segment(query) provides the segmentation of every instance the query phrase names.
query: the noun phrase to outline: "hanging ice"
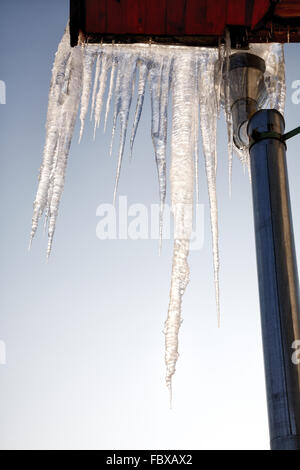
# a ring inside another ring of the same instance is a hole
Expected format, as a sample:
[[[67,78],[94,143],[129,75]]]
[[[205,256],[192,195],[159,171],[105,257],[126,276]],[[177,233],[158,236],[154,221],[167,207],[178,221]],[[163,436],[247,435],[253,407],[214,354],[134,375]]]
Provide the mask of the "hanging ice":
[[[81,100],[81,109],[80,116],[81,124],[79,142],[80,142],[83,134],[84,126],[89,104],[91,86],[92,82],[92,76],[93,66],[95,58],[95,50],[87,50],[84,55],[83,64],[83,86]],[[93,99],[94,101],[94,96]]]
[[[171,382],[175,369],[178,356],[178,334],[181,322],[181,311],[182,297],[189,280],[189,269],[187,259],[189,251],[189,243],[192,227],[192,216],[194,181],[194,163],[193,159],[194,143],[195,121],[194,104],[197,99],[196,77],[194,73],[193,51],[183,54],[179,54],[174,58],[173,71],[173,109],[171,155],[171,167],[170,174],[172,210],[174,218],[174,247],[170,299],[167,319],[165,325],[165,350],[166,374],[166,382],[170,392],[170,402],[172,390]]]
[[[262,108],[274,108],[283,114],[284,113],[286,89],[285,82],[285,72],[284,49],[283,44],[270,43],[266,44],[249,44],[249,52],[259,56],[265,61],[266,69],[264,77],[267,90],[268,98]],[[229,87],[227,70],[229,66],[229,62],[227,59],[231,53],[236,51],[231,51],[230,42],[230,38],[228,35],[225,46],[225,60],[226,62],[223,87],[223,96],[226,119],[228,131],[229,164],[230,184],[230,193],[231,190],[232,156],[232,150],[234,150],[244,167],[245,170],[247,168],[251,179],[249,153],[247,148],[239,149],[233,145],[232,119],[230,109],[230,104],[228,98],[228,89]]]
[[[138,64],[139,70],[138,91],[138,95],[135,114],[133,127],[131,135],[130,144],[131,157],[132,159],[133,146],[138,126],[140,119],[143,106],[145,93],[146,85],[148,74],[149,64],[146,62],[141,62]]]
[[[160,198],[160,249],[161,251],[163,216],[163,212],[166,195],[166,156],[167,134],[168,102],[170,80],[171,58],[170,56],[162,56],[158,62],[153,64],[150,70],[150,87],[152,111],[152,115],[151,132],[155,153],[156,162],[158,174]]]
[[[232,175],[233,153],[233,125],[230,104],[229,70],[231,50],[231,44],[229,31],[227,28],[225,39],[225,74],[224,87],[224,105],[225,117],[227,126],[228,144],[228,157],[229,179],[229,191],[230,197],[232,190]],[[221,68],[220,73],[223,73],[223,68]]]
[[[90,116],[91,121],[93,116],[94,115],[95,103],[97,89],[99,78],[100,69],[101,65],[101,59],[102,55],[101,52],[98,52],[97,57],[96,64],[96,68],[95,72],[93,89],[92,96],[91,111]],[[94,50],[91,51],[94,52]]]
[[[46,140],[42,166],[40,172],[38,188],[34,206],[30,244],[35,234],[39,219],[45,210],[48,221],[48,242],[47,257],[50,254],[55,227],[59,204],[64,184],[66,166],[78,109],[82,86],[82,73],[83,61],[82,48],[79,46],[70,49],[70,40],[68,28],[66,30],[57,52],[53,68],[49,97],[49,103],[46,127]]]
[[[280,113],[284,113],[285,101],[286,96],[285,73],[284,48],[283,44],[270,43],[268,44],[250,44],[250,52],[254,54],[258,55],[264,59],[266,65],[265,82],[268,93],[268,99],[263,107],[273,108],[277,109]]]
[[[228,77],[229,57],[232,52],[228,34],[225,44],[216,49],[178,46],[95,44],[83,44],[71,49],[68,27],[57,50],[52,73],[46,127],[46,139],[32,221],[31,241],[35,235],[40,217],[44,214],[48,225],[48,256],[51,249],[60,200],[64,184],[66,166],[79,103],[81,98],[80,120],[81,124],[80,135],[81,139],[89,107],[96,132],[103,114],[104,129],[106,127],[112,100],[114,96],[111,153],[118,122],[120,131],[114,199],[116,195],[125,146],[129,116],[137,81],[135,112],[130,141],[131,154],[141,115],[147,84],[151,99],[151,132],[157,169],[160,207],[160,236],[162,232],[162,216],[166,195],[167,125],[170,108],[169,97],[172,102],[171,163],[170,176],[172,209],[174,217],[174,248],[169,307],[165,328],[165,346],[166,382],[171,394],[171,384],[178,356],[178,335],[181,322],[182,298],[189,280],[188,256],[193,214],[194,185],[198,196],[198,166],[199,126],[201,132],[210,207],[214,270],[218,323],[220,322],[218,224],[216,181],[217,169],[216,132],[221,100],[223,104],[228,130],[229,173],[231,186],[232,154],[233,147],[245,167],[250,167],[247,149],[237,150],[232,144],[232,122],[228,91]],[[250,51],[261,56],[266,62],[265,80],[268,92],[268,105],[283,111],[285,98],[284,59],[282,46],[277,44],[250,45]]]
[[[120,66],[119,93],[119,101],[117,111],[117,116],[119,116],[120,126],[120,139],[118,159],[116,178],[113,201],[115,202],[120,173],[121,166],[124,150],[130,107],[131,107],[133,86],[133,78],[135,73],[136,63],[136,58],[130,54],[125,54],[122,59]]]
[[[218,234],[218,215],[216,185],[217,159],[216,145],[217,129],[217,117],[219,102],[219,95],[215,95],[214,78],[214,68],[215,56],[213,51],[207,51],[206,55],[203,55],[200,65],[199,76],[201,84],[199,88],[200,108],[200,123],[202,136],[203,150],[204,155],[210,206],[212,241],[213,249],[214,271],[215,287],[217,310],[218,326],[220,326],[220,312],[219,289],[219,257]]]
[[[110,108],[111,99],[112,99],[113,90],[115,74],[116,64],[114,55],[112,50],[112,59],[111,57],[112,65],[111,69],[110,82],[108,96],[106,106],[105,116],[104,125],[104,131],[106,130],[106,126],[109,112]]]
[[[94,111],[94,136],[95,138],[96,128],[98,128],[99,127],[102,109],[103,104],[103,100],[105,91],[108,72],[109,68],[111,65],[111,57],[106,54],[103,54],[102,62],[101,71],[99,79],[99,87],[97,95],[96,95]]]

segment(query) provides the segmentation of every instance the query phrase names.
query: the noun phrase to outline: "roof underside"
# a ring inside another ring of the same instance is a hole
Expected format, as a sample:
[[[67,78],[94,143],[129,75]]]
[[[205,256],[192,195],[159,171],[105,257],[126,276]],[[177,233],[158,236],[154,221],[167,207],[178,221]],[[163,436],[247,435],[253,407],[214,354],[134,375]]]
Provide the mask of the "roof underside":
[[[234,47],[244,47],[250,42],[300,42],[300,0],[169,0],[70,0],[70,21],[71,41],[72,47],[78,43],[78,37],[89,42],[119,42],[123,43],[146,42],[150,41],[167,44],[179,44],[209,46],[215,46],[224,40],[226,27],[230,30],[231,39]]]

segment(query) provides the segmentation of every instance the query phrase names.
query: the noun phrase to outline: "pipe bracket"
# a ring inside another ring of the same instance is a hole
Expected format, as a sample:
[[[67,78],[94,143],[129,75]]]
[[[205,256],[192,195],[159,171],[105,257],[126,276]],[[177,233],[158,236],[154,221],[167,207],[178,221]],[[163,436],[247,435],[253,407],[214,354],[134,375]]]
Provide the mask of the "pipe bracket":
[[[269,139],[273,139],[278,140],[283,143],[285,144],[286,141],[291,138],[299,134],[300,134],[300,126],[287,133],[283,134],[281,134],[273,131],[263,132],[259,132],[254,130],[251,136],[251,141],[249,147],[249,151],[253,145],[263,140]]]

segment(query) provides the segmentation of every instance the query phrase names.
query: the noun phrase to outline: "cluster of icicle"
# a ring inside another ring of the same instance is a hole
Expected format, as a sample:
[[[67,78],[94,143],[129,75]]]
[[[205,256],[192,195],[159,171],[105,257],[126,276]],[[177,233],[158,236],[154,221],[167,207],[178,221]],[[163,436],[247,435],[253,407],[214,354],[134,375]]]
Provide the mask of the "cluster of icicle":
[[[182,298],[189,280],[188,253],[192,225],[194,193],[198,191],[198,155],[199,127],[201,131],[203,154],[205,161],[210,206],[217,313],[220,322],[218,228],[216,184],[217,161],[216,146],[217,118],[223,104],[228,128],[229,164],[230,174],[232,165],[232,126],[227,82],[229,58],[231,51],[229,39],[219,49],[145,44],[126,45],[106,44],[80,44],[76,47],[70,48],[68,27],[57,51],[52,73],[46,129],[46,140],[32,222],[31,242],[35,234],[40,217],[45,214],[45,223],[48,227],[48,244],[47,257],[50,253],[59,205],[63,189],[67,162],[72,136],[80,102],[81,139],[89,108],[96,132],[102,116],[105,129],[111,105],[113,109],[112,143],[118,121],[120,128],[120,140],[114,198],[116,194],[126,139],[128,118],[134,96],[136,96],[134,121],[130,141],[131,153],[140,118],[147,84],[150,90],[152,111],[151,122],[151,131],[158,174],[160,201],[160,231],[162,231],[163,210],[166,194],[166,152],[168,111],[172,102],[171,159],[170,177],[172,209],[174,220],[174,249],[169,309],[164,331],[165,341],[166,382],[171,394],[171,383],[178,357],[178,335],[181,322],[181,310]],[[252,45],[252,51],[265,59],[267,68],[266,79],[269,95],[269,105],[283,111],[284,101],[284,59],[281,45]],[[237,153],[244,165],[249,165],[248,152]]]

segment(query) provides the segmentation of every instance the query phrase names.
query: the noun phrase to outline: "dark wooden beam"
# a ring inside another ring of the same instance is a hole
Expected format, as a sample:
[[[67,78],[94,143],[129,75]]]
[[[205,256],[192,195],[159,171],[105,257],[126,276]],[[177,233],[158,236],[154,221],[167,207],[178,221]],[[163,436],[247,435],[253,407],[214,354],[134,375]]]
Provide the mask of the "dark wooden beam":
[[[79,36],[81,35],[85,36],[85,0],[70,0],[70,34],[71,46],[73,47],[77,45]]]
[[[279,2],[267,0],[217,0],[213,2],[209,0],[70,0],[70,29],[72,46],[76,46],[80,35],[80,40],[95,43],[143,43],[151,42],[161,44],[200,46],[214,47],[224,41],[225,27],[229,28],[233,47],[247,47],[248,43],[275,42],[300,42],[300,0]]]

